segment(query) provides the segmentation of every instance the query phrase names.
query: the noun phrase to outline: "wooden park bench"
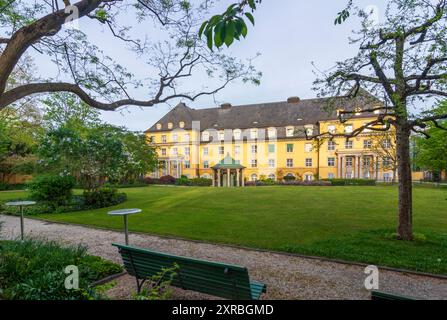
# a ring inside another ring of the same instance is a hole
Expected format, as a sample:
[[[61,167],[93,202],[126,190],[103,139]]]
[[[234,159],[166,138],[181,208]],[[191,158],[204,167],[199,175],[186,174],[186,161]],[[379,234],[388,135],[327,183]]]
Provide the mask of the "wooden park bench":
[[[122,257],[125,268],[130,275],[136,278],[138,292],[140,292],[145,281],[160,273],[164,269],[171,269],[176,264],[178,268],[171,284],[182,289],[195,291],[211,295],[229,299],[246,300],[258,300],[262,294],[266,292],[266,285],[262,283],[250,280],[247,268],[239,266],[184,257],[167,254],[130,246],[113,243],[112,245],[117,247]]]
[[[383,292],[379,291],[372,291],[371,294],[371,300],[378,300],[382,301],[387,300],[416,300],[416,299],[404,296],[393,294]]]

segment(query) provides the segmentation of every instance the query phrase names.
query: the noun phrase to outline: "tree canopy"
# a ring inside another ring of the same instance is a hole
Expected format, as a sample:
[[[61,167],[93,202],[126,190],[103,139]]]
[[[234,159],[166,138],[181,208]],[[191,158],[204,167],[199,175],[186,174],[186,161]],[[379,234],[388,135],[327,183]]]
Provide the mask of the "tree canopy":
[[[159,0],[103,0],[53,1],[0,0],[0,109],[27,97],[37,94],[57,92],[69,92],[75,94],[91,107],[104,110],[112,110],[129,105],[149,107],[176,99],[194,100],[203,95],[212,95],[225,87],[229,82],[239,79],[245,82],[259,83],[260,74],[251,64],[250,60],[237,59],[218,51],[210,51],[198,35],[199,28],[213,4],[213,1]],[[115,41],[117,47],[129,50],[138,61],[145,62],[147,76],[143,78],[136,77],[126,66],[127,61],[116,61],[107,50],[92,42],[89,34],[72,24],[88,23],[103,27]],[[23,83],[7,83],[12,74],[18,71],[26,56],[35,54],[45,56],[58,71],[57,76],[49,78],[46,74],[39,75]],[[213,78],[212,85],[205,85],[201,88],[188,89],[184,82],[196,72]],[[143,98],[135,98],[137,91],[143,93]]]

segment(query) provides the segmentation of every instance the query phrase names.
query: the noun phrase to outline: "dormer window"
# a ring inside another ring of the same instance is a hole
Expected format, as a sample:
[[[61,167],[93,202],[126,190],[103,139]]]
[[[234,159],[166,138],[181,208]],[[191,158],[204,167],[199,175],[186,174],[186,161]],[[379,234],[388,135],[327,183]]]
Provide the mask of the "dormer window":
[[[345,133],[352,133],[353,131],[353,125],[345,125]]]
[[[159,122],[156,126],[157,131],[158,130],[161,130],[162,126]]]
[[[312,125],[309,125],[305,127],[307,137],[308,136],[312,136],[313,134],[313,132],[314,130]]]
[[[240,140],[241,138],[241,130],[239,129],[237,129],[233,131],[234,139],[236,140]]]
[[[250,135],[251,139],[257,139],[258,137],[258,129],[251,129],[250,131]]]
[[[222,141],[225,139],[225,132],[222,130],[218,132],[218,138],[221,142]]]
[[[335,134],[336,132],[336,126],[334,125],[329,125],[328,128],[328,132],[331,134]]]
[[[286,137],[293,137],[294,135],[294,127],[292,126],[288,126],[290,127],[286,127]]]
[[[268,137],[269,139],[277,137],[276,136],[276,128],[268,128],[268,132],[267,130]]]
[[[180,123],[179,121],[179,126],[180,128],[184,128],[185,126],[185,122],[181,121]]]
[[[209,137],[209,133],[208,131],[204,131],[202,134],[202,140],[205,141],[209,141],[210,135]]]
[[[169,122],[171,123],[168,123],[168,129],[172,129],[173,127],[173,123]]]

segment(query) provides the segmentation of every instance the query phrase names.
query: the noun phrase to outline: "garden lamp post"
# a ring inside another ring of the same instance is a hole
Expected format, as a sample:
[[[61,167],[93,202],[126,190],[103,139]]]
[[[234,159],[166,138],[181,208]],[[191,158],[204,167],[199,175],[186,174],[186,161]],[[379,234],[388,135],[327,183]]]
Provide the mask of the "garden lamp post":
[[[128,216],[134,214],[140,213],[143,211],[140,209],[134,208],[132,209],[123,209],[119,210],[109,211],[108,214],[114,216],[123,216],[124,222],[125,244],[127,245],[129,244],[128,237]]]
[[[22,242],[24,239],[24,220],[23,207],[33,205],[37,203],[33,201],[13,201],[11,202],[7,202],[6,205],[8,206],[12,206],[19,207],[20,213],[20,221],[21,237]]]

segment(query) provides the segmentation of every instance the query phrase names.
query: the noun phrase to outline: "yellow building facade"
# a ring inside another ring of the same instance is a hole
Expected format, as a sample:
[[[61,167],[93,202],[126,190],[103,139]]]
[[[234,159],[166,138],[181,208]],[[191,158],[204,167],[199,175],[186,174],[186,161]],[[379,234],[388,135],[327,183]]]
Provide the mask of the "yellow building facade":
[[[292,179],[309,181],[317,179],[346,178],[350,179],[359,178],[392,181],[393,173],[386,161],[390,161],[374,153],[371,149],[372,138],[379,133],[368,129],[356,136],[349,139],[338,134],[348,135],[356,129],[377,118],[377,114],[357,112],[347,121],[342,123],[338,120],[337,111],[327,112],[324,107],[325,99],[314,99],[304,100],[294,97],[282,102],[236,106],[225,104],[217,108],[201,109],[192,109],[182,103],[178,105],[146,131],[148,139],[157,149],[161,165],[159,170],[150,174],[154,179],[166,175],[193,178],[200,177],[213,179],[213,186],[242,186],[248,181],[267,179],[280,181],[287,177]],[[360,105],[362,101],[352,101],[341,107],[344,111],[368,107]],[[322,133],[328,133],[323,138]]]

